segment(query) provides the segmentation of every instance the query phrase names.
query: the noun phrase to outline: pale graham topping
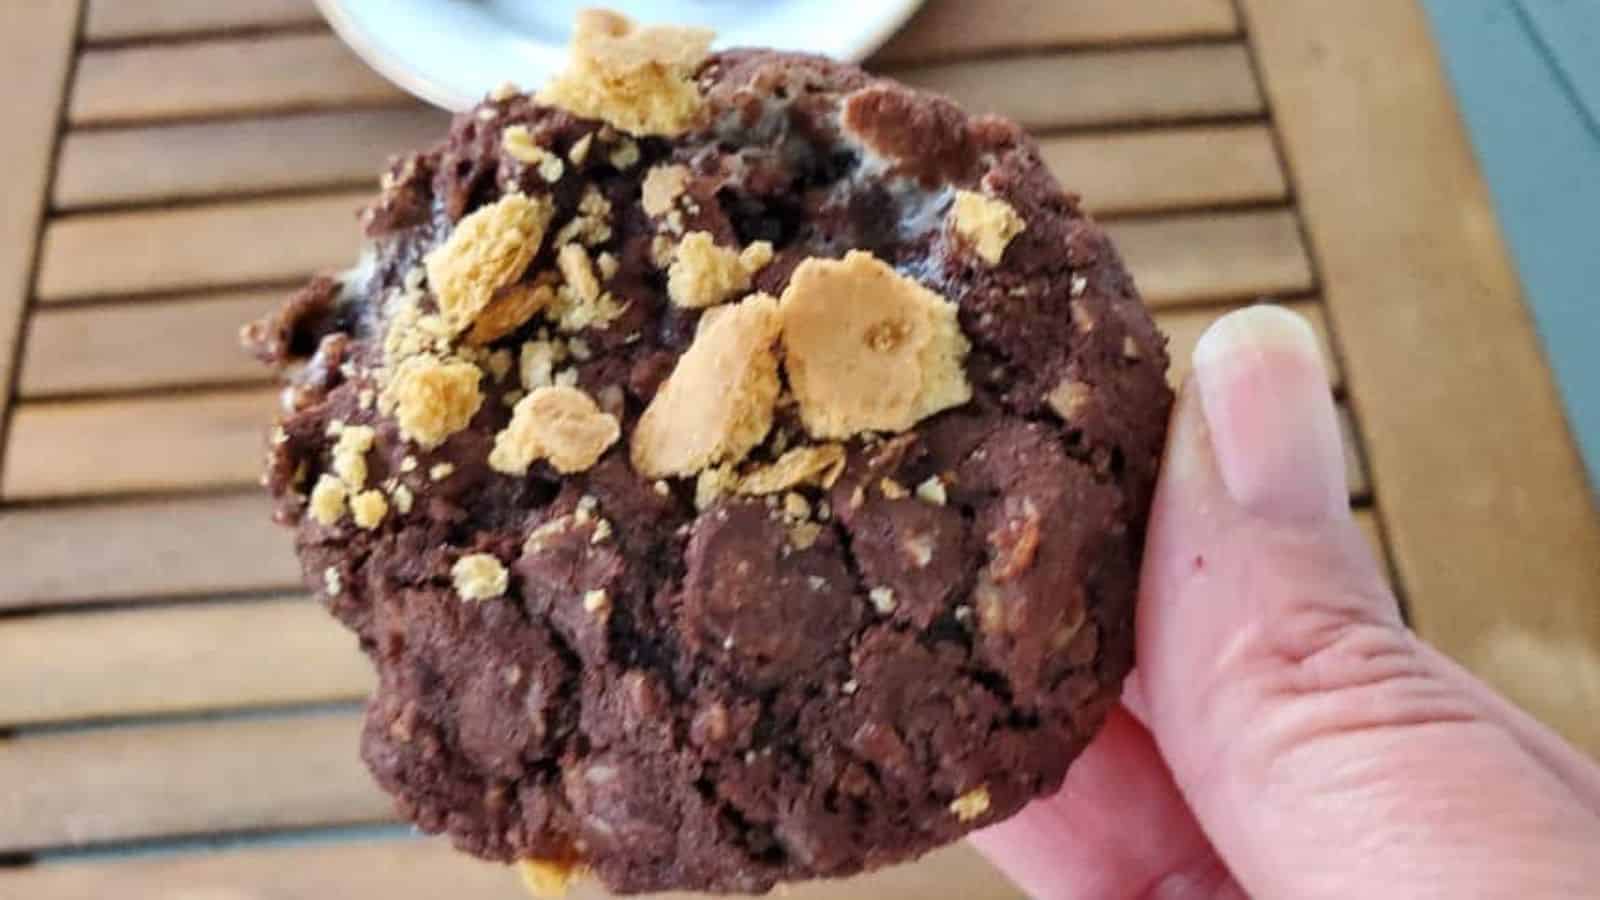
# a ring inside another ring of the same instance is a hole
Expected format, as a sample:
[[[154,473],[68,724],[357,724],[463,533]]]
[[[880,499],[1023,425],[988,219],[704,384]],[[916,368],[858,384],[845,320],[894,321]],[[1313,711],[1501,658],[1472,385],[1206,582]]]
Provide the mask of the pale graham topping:
[[[492,469],[505,474],[524,476],[535,459],[548,459],[556,471],[566,474],[588,470],[618,439],[621,433],[618,419],[600,410],[590,395],[574,387],[539,387],[516,403],[511,421],[497,436],[488,461]]]
[[[668,293],[674,304],[688,308],[701,308],[719,304],[749,289],[752,276],[771,261],[773,254],[772,244],[764,241],[755,242],[741,252],[716,245],[709,232],[695,231],[685,236],[676,249],[668,274]]]
[[[991,266],[998,264],[1011,240],[1025,229],[1026,223],[1009,204],[1002,200],[969,191],[958,191],[950,213],[953,229],[971,244],[978,256]]]
[[[389,504],[380,490],[365,490],[349,499],[353,520],[358,527],[370,530],[376,528],[387,514]]]
[[[595,10],[579,12],[569,67],[539,93],[539,100],[583,117],[600,119],[626,132],[637,135],[676,135],[686,130],[696,121],[703,102],[692,75],[707,53],[713,34],[709,30],[660,26],[640,28],[620,14]]]
[[[705,322],[639,420],[632,437],[631,456],[635,470],[647,478],[694,475],[709,466],[726,461],[737,462],[764,439],[770,429],[780,384],[774,346],[780,327],[777,300],[763,293],[721,309],[709,324]]]
[[[459,361],[445,362],[433,357],[421,356],[405,360],[393,374],[380,399],[380,408],[386,413],[392,412],[403,435],[426,449],[437,447],[452,435],[464,429],[481,406],[483,398],[479,388],[482,370],[470,363]]]
[[[561,158],[535,142],[528,127],[519,124],[507,127],[502,134],[502,149],[514,159],[535,169],[544,181],[554,183],[564,175],[565,166]]]
[[[843,439],[865,431],[904,432],[929,415],[967,402],[972,395],[962,367],[969,345],[957,322],[956,306],[866,252],[852,250],[843,260],[809,259],[798,265],[781,301],[785,365],[804,425],[814,438]]]
[[[746,474],[739,482],[738,489],[741,493],[761,495],[781,492],[793,487],[806,484],[816,484],[826,489],[831,487],[845,467],[846,459],[844,448],[837,443],[811,446],[797,447],[786,452],[773,463]]]
[[[493,555],[482,553],[463,555],[452,567],[451,572],[454,588],[459,596],[467,600],[482,600],[502,596],[509,586],[509,575],[503,564]]]
[[[989,810],[991,803],[990,795],[986,786],[979,786],[963,794],[951,803],[949,808],[961,822],[970,822],[980,817]]]
[[[465,331],[492,301],[496,292],[520,278],[538,250],[554,211],[547,197],[532,198],[514,192],[461,218],[444,243],[427,254],[425,262],[428,279],[445,324],[453,335]]]
[[[309,511],[313,519],[325,527],[331,527],[337,523],[344,513],[348,491],[344,483],[333,474],[323,473],[314,486],[309,499]]]
[[[524,888],[535,898],[561,898],[565,896],[574,882],[582,877],[584,871],[580,865],[573,863],[534,859],[525,859],[517,862],[516,866]]]
[[[641,185],[641,204],[646,214],[652,217],[661,217],[672,209],[677,199],[684,191],[689,175],[688,167],[678,164],[662,164],[651,168],[647,173]]]

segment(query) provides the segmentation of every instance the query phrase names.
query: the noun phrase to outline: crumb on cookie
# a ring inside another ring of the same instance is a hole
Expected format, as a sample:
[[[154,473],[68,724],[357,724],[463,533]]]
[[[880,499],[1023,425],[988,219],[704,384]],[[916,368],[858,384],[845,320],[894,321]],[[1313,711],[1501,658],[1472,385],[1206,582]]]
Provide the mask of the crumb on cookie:
[[[464,429],[481,406],[483,398],[478,385],[483,373],[476,365],[461,361],[443,361],[433,357],[421,356],[408,359],[394,372],[380,399],[380,410],[393,413],[403,435],[426,449],[437,447],[452,435]]]
[[[709,232],[697,231],[686,235],[678,245],[668,271],[668,294],[674,304],[687,308],[701,308],[719,304],[749,289],[752,276],[771,261],[773,254],[772,244],[764,241],[754,242],[742,251],[717,245]]]
[[[454,587],[459,596],[467,600],[483,600],[498,597],[505,593],[509,585],[509,575],[503,564],[494,555],[483,553],[474,553],[461,556],[452,567],[451,574]]]
[[[950,215],[954,231],[968,241],[978,256],[991,266],[999,264],[1006,248],[1012,240],[1026,228],[1026,221],[1005,201],[970,191],[960,190],[956,194]]]
[[[797,267],[781,300],[785,364],[804,424],[813,437],[839,440],[867,431],[902,432],[936,412],[966,403],[972,394],[962,366],[969,347],[956,319],[956,306],[866,252],[853,250],[841,260],[810,258]]]
[[[447,239],[424,258],[428,281],[436,297],[442,318],[453,335],[465,331],[490,303],[496,292],[520,278],[537,252],[553,213],[553,204],[545,197],[533,198],[513,192],[464,216],[456,225]]]
[[[780,330],[778,302],[766,294],[757,294],[720,310],[714,320],[703,326],[642,415],[632,436],[631,457],[635,470],[647,478],[694,475],[713,464],[741,460],[769,432],[780,384],[774,345]]]
[[[579,13],[569,66],[539,94],[540,101],[569,110],[580,116],[600,119],[627,133],[638,135],[676,135],[688,129],[699,116],[703,100],[692,76],[707,53],[713,34],[705,29],[660,26],[640,27],[618,13],[587,9]]]
[[[619,439],[620,427],[616,417],[601,411],[588,394],[576,388],[552,386],[535,389],[516,404],[511,422],[497,435],[489,460],[491,468],[504,474],[525,475],[534,460],[547,459],[557,471],[565,474],[587,470]]]

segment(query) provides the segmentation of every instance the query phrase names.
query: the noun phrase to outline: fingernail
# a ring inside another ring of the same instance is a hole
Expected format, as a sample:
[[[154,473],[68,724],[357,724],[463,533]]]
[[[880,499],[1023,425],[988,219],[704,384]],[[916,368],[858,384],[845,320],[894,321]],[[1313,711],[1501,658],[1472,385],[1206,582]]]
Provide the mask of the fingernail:
[[[1193,354],[1194,376],[1219,469],[1228,492],[1238,504],[1257,515],[1279,522],[1314,522],[1346,513],[1348,505],[1341,440],[1329,386],[1315,334],[1303,318],[1277,306],[1261,305],[1230,313],[1217,321],[1200,339]]]

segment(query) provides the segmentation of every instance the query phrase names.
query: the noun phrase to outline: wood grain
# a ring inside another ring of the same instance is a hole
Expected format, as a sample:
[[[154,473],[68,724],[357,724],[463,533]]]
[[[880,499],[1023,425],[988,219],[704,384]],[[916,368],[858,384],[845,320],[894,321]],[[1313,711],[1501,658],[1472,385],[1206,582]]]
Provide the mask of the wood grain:
[[[1349,389],[1362,420],[1384,524],[1414,624],[1424,636],[1524,703],[1565,735],[1600,755],[1600,720],[1593,714],[1600,678],[1600,514],[1565,423],[1474,159],[1418,4],[1371,0],[1318,4],[1247,0],[1243,3],[1324,278],[1327,308],[1349,367]]]
[[[1238,33],[1239,24],[1230,0],[1142,0],[1132,3],[1122,0],[985,0],[981,15],[974,15],[970,0],[931,0],[875,55],[875,61],[891,62],[1005,50],[1025,50],[1064,46],[1229,37]]]
[[[80,4],[74,0],[11,0],[0,12],[0,101],[6,110],[7,124],[0,132],[0,155],[7,169],[5,192],[0,193],[0,437],[4,434],[10,402],[12,373],[24,312],[27,306],[41,214],[44,207],[57,123],[69,65]],[[5,463],[0,450],[0,471]]]
[[[7,451],[9,460],[0,484],[0,498],[12,501],[245,485],[257,479],[265,446],[265,432],[277,405],[277,393],[269,388],[179,396],[55,403],[24,403],[15,410]]]
[[[356,646],[356,640],[311,599],[299,598],[0,619],[0,684],[31,685],[30,690],[0,692],[0,726],[341,700],[365,698],[373,682],[371,668]]]
[[[348,267],[354,260],[362,238],[355,213],[371,197],[365,193],[344,193],[321,196],[131,212],[84,214],[54,221],[45,229],[37,291],[41,302],[203,288],[295,279],[321,269]]]
[[[1290,296],[1310,291],[1316,285],[1294,212],[1287,209],[1194,215],[1112,222],[1106,226],[1133,275],[1146,302],[1156,307],[1218,301]]]
[[[312,0],[128,0],[89,0],[84,26],[84,37],[91,42],[169,37],[208,32],[275,27],[315,25],[320,20]]]
[[[293,554],[290,532],[271,524],[267,498],[253,492],[234,495],[145,499],[0,510],[0,569],[7,573],[0,581],[0,610],[144,598],[206,597],[225,592],[288,590],[300,585],[300,568]]]
[[[18,871],[0,869],[0,893],[47,900],[112,897],[118,900],[327,900],[331,898],[383,898],[387,900],[515,900],[526,896],[512,870],[454,852],[443,838],[420,840],[357,841],[290,847],[256,847],[219,852],[108,862],[42,865]],[[934,852],[916,862],[841,881],[810,882],[783,888],[781,896],[795,900],[836,900],[869,897],[879,900],[920,900],[931,897],[961,897],[967,900],[1020,900],[1024,895],[1003,879],[971,846],[960,844]],[[600,900],[611,896],[592,881],[575,885],[567,895],[570,900]],[[658,900],[692,900],[706,895],[672,893],[653,895]]]
[[[89,50],[79,57],[67,118],[73,126],[187,119],[401,103],[407,95],[372,71],[330,33],[267,35],[176,44],[141,45]]]
[[[1182,384],[1192,370],[1192,355],[1194,346],[1207,328],[1221,316],[1240,307],[1179,308],[1158,310],[1155,314],[1157,325],[1169,338],[1168,350],[1171,361],[1168,376],[1169,383],[1176,387]],[[1318,337],[1323,353],[1323,361],[1329,372],[1330,384],[1337,389],[1342,383],[1343,374],[1327,328],[1326,318],[1319,303],[1313,300],[1288,302],[1283,305],[1305,317]]]
[[[360,714],[343,712],[258,717],[214,722],[123,726],[17,736],[0,743],[0,783],[8,786],[0,807],[0,852],[90,845],[103,842],[236,831],[378,822],[394,818],[390,802],[373,783],[357,754]]]
[[[991,112],[1008,116],[1033,129],[1181,121],[1262,114],[1264,106],[1243,44],[1231,44],[1065,53],[936,64],[897,70],[892,74],[909,84],[949,95],[973,112]]]
[[[43,308],[32,316],[17,389],[24,400],[68,394],[121,391],[270,379],[270,371],[240,349],[236,336],[243,323],[269,313],[283,302],[289,291],[272,289],[188,300],[154,301],[108,306]]]
[[[429,145],[442,137],[448,125],[448,115],[428,108],[408,106],[391,109],[362,110],[73,132],[64,137],[53,194],[55,207],[67,209],[115,204],[157,202],[292,190],[373,185],[387,156]]]
[[[1192,207],[1285,201],[1288,186],[1273,145],[1270,128],[1260,125],[1198,127],[1106,134],[1090,134],[1044,139],[1039,143],[1043,159],[1067,190],[1082,193],[1087,209],[1099,216],[1174,210]]]

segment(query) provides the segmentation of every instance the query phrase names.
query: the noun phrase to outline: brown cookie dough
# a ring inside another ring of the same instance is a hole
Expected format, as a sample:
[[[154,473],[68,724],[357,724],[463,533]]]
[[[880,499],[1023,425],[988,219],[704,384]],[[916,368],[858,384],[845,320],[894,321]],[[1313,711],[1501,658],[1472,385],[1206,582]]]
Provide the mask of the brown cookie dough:
[[[574,69],[541,96],[503,90],[457,119],[441,145],[393,162],[363,223],[371,243],[360,268],[314,282],[246,337],[264,360],[293,368],[266,470],[279,521],[294,528],[307,583],[359,640],[379,671],[361,753],[407,818],[486,859],[524,862],[529,884],[552,885],[585,868],[612,890],[765,890],[782,881],[849,874],[921,855],[1054,790],[1115,699],[1131,662],[1135,576],[1168,407],[1165,348],[1105,233],[1060,189],[1019,127],[824,59],[754,49],[705,54],[705,34],[585,18]]]

